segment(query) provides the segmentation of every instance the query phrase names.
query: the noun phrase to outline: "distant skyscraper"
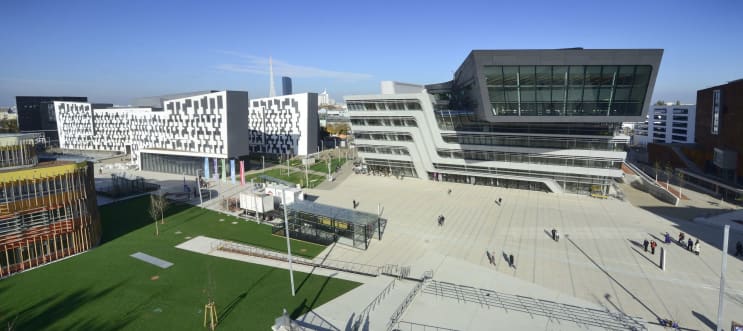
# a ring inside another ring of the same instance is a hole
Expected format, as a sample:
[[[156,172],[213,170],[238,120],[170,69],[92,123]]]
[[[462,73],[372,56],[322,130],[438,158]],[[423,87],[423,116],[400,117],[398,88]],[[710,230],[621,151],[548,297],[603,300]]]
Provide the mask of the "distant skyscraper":
[[[291,95],[292,93],[292,81],[290,77],[282,76],[282,95]]]
[[[269,57],[269,66],[270,76],[270,80],[269,97],[275,97],[275,88],[273,70],[272,63],[272,59],[273,58]]]
[[[329,95],[326,88],[324,91],[318,95],[318,104],[321,105],[327,105],[331,104]]]

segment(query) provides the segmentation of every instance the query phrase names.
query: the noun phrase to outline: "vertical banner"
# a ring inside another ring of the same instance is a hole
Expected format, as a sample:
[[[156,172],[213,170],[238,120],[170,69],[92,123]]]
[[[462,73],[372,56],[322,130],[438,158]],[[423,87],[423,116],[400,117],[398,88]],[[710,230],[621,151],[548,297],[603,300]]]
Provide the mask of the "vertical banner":
[[[232,159],[230,161],[230,166],[231,180],[232,184],[235,184],[236,181],[235,176],[235,161],[236,160]]]
[[[203,175],[205,180],[209,180],[208,179],[210,175],[209,168],[209,159],[210,158],[206,157],[204,159],[204,173]]]
[[[218,162],[217,158],[215,158],[213,159],[214,171],[214,178],[217,179],[218,179],[219,175],[218,170]]]
[[[240,175],[241,185],[243,185],[245,184],[244,171],[244,160],[241,160],[239,163],[240,171]]]
[[[222,169],[221,174],[223,183],[224,182],[226,182],[226,159],[221,159],[221,163]]]

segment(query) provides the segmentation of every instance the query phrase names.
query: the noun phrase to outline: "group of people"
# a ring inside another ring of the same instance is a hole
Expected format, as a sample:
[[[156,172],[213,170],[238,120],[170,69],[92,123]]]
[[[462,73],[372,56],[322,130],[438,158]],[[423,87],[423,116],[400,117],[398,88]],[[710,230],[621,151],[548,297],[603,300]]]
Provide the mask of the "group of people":
[[[693,252],[697,255],[701,254],[700,253],[700,244],[698,238],[695,242],[690,236],[686,242],[684,242],[685,236],[686,235],[682,232],[679,233],[679,238],[678,242],[681,246],[685,247],[688,251]]]
[[[491,265],[495,265],[496,263],[496,254],[494,250],[491,255],[490,251],[486,251],[486,254],[488,258]],[[503,254],[504,258],[506,258],[508,263],[509,263],[509,267],[511,267],[515,268],[514,258],[513,254],[506,255],[505,251]]]
[[[552,239],[559,242],[559,238],[560,236],[559,232],[555,229],[553,228],[551,231]]]
[[[655,249],[657,246],[657,242],[654,240],[648,241],[646,238],[643,243],[645,253],[646,252],[648,251],[648,246],[650,246],[651,250],[651,254],[654,254],[655,250]]]

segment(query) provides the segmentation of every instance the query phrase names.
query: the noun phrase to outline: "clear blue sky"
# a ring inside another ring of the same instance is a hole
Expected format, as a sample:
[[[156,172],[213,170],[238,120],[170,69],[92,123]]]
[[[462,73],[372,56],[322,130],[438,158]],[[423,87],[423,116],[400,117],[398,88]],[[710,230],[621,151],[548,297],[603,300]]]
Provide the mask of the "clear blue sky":
[[[135,97],[209,89],[247,90],[253,98],[268,96],[267,57],[273,56],[277,88],[280,92],[280,75],[293,76],[295,92],[320,92],[326,87],[332,97],[340,101],[343,95],[377,93],[381,79],[424,84],[447,81],[471,49],[522,49],[575,47],[594,48],[661,48],[665,50],[653,98],[694,104],[697,90],[743,77],[743,1],[568,1],[368,1],[206,1],[190,3],[186,1],[61,1],[5,0],[0,3],[0,48],[0,106],[15,105],[15,95],[87,95],[91,101],[126,104]]]

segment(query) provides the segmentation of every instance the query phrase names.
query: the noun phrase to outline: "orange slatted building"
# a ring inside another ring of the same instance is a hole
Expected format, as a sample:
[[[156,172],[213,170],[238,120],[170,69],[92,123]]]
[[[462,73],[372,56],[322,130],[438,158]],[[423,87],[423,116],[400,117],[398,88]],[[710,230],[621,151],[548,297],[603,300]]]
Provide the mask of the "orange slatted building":
[[[36,153],[36,134],[15,134],[11,135],[0,135],[0,277],[5,277],[65,257],[86,251],[99,243],[101,235],[100,219],[97,207],[94,183],[94,168],[91,162],[39,162]]]

